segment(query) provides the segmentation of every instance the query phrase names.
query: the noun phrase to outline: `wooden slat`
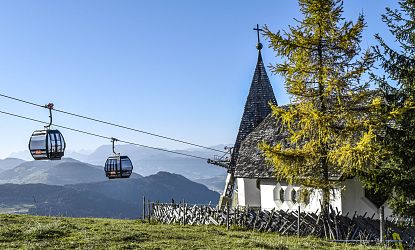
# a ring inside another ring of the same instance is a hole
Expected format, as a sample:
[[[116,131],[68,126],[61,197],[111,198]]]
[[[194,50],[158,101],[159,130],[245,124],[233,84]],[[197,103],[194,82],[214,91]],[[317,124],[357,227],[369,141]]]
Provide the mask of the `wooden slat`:
[[[360,216],[355,213],[352,218],[346,216],[342,216],[337,210],[330,209],[329,213],[323,216],[322,214],[301,212],[300,219],[300,235],[306,236],[310,235],[318,237],[329,237],[334,240],[364,240],[375,241],[379,240],[379,220],[368,217]],[[287,235],[297,235],[297,220],[299,215],[297,211],[288,211],[278,210],[264,211],[247,207],[229,208],[229,222],[231,226],[233,225],[260,231],[272,232],[276,232]],[[152,218],[164,224],[183,223],[194,225],[226,225],[226,215],[227,211],[206,205],[170,204],[154,203],[152,209]],[[402,240],[411,244],[415,244],[415,228],[402,229],[397,226],[395,221],[389,220],[384,223],[388,229],[387,234],[388,239],[392,239],[392,233],[395,232],[399,234]]]

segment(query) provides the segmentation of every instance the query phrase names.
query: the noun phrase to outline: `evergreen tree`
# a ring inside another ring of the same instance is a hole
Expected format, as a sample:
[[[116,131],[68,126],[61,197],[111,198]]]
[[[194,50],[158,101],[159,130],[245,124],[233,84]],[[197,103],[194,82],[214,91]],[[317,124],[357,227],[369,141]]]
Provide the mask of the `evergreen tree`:
[[[376,47],[375,51],[380,60],[382,67],[388,75],[388,79],[378,77],[376,79],[384,98],[384,113],[387,118],[384,145],[389,154],[384,160],[379,168],[376,169],[366,177],[365,181],[368,188],[374,188],[378,193],[389,194],[389,203],[396,212],[402,215],[406,215],[415,216],[415,0],[404,0],[399,2],[400,10],[393,10],[387,7],[386,12],[381,19],[387,24],[391,32],[395,37],[399,48],[396,50],[386,44],[379,35],[375,35],[380,45]],[[389,84],[391,81],[395,83],[396,88]]]
[[[372,159],[378,159],[381,151],[377,141],[376,131],[378,123],[374,111],[380,107],[380,98],[373,98],[373,93],[368,88],[369,82],[362,79],[374,63],[373,53],[369,49],[363,51],[360,46],[362,31],[365,27],[364,16],[360,15],[355,23],[342,19],[343,3],[339,0],[299,0],[300,10],[303,16],[303,20],[296,20],[296,26],[291,26],[285,31],[273,33],[265,26],[265,33],[270,41],[271,46],[282,60],[271,67],[272,71],[284,77],[287,91],[291,98],[292,105],[288,108],[273,106],[273,114],[288,133],[287,139],[276,145],[261,144],[260,148],[264,151],[266,158],[274,165],[278,179],[283,179],[291,183],[298,183],[306,187],[318,188],[323,191],[323,205],[326,210],[330,200],[330,190],[337,187],[342,177],[355,176],[357,172],[366,172],[369,167],[376,164]]]

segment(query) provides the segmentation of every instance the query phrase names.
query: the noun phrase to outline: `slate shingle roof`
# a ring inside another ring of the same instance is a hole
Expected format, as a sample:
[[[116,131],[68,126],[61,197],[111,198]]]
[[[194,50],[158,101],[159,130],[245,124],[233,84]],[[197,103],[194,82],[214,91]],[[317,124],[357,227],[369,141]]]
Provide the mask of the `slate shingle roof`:
[[[248,135],[271,113],[271,109],[269,103],[277,104],[272,87],[266,72],[262,58],[260,49],[258,52],[258,59],[248,96],[245,104],[244,111],[241,121],[238,133],[234,147],[230,165],[230,171],[234,171],[238,157],[241,144]]]
[[[244,178],[275,178],[274,169],[271,165],[266,162],[265,158],[262,154],[262,151],[258,147],[259,144],[264,141],[271,145],[275,145],[288,137],[288,132],[281,129],[281,125],[277,121],[270,113],[255,130],[248,135],[241,145],[238,158],[236,164],[235,177]]]

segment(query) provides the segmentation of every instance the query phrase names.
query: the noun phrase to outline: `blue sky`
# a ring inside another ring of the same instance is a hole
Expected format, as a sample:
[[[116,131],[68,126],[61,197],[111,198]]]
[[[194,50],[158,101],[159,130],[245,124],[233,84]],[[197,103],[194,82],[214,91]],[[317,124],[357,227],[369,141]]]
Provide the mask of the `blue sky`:
[[[223,143],[230,144],[234,142],[257,58],[256,43],[256,34],[252,29],[256,24],[267,25],[274,31],[287,28],[288,24],[294,24],[293,18],[299,18],[297,2],[268,0],[258,1],[222,0],[198,1],[187,0],[117,1],[113,0],[35,1],[12,0],[0,2],[0,93],[44,104],[52,101],[57,108],[209,146]],[[361,11],[365,14],[368,27],[364,33],[363,48],[374,44],[373,35],[378,32],[385,36],[387,41],[393,41],[380,17],[386,6],[396,7],[395,1],[381,0],[346,0],[344,17],[355,21]],[[39,124],[0,114],[0,128],[2,140],[0,147],[0,159],[13,152],[25,150],[32,131],[43,127]],[[177,149],[185,146],[110,127],[56,114],[53,122],[68,126],[153,146]],[[94,149],[108,141],[62,130],[68,143],[68,150]],[[47,121],[47,111],[0,98],[0,110],[16,113]],[[288,103],[282,79],[269,73],[276,97],[280,105]],[[275,63],[275,53],[266,47],[268,42],[264,41],[263,57],[266,64]]]

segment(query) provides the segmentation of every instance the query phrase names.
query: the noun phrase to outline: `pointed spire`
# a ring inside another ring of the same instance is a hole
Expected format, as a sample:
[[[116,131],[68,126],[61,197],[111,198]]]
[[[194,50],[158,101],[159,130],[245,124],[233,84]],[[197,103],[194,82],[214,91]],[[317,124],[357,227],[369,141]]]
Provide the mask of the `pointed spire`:
[[[257,31],[258,37],[258,41],[257,45],[258,53],[258,58],[254,74],[248,96],[245,104],[244,111],[241,121],[231,160],[231,170],[235,168],[240,146],[242,142],[271,112],[270,102],[271,104],[278,105],[269,79],[263,62],[261,53],[262,45],[259,39],[259,31],[262,31],[257,24],[257,28],[253,28]]]

